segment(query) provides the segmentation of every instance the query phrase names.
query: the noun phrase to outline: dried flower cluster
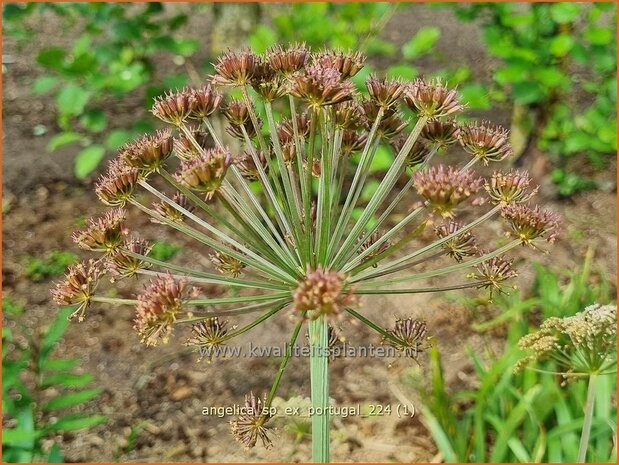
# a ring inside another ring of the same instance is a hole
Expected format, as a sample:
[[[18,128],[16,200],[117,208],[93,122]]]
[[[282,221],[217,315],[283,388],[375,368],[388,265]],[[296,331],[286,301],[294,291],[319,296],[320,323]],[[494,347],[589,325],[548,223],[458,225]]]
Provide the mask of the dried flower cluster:
[[[135,306],[135,328],[143,342],[151,346],[168,340],[178,325],[193,324],[188,344],[198,348],[218,346],[292,306],[298,322],[288,344],[293,345],[303,324],[309,325],[311,333],[325,327],[328,319],[356,319],[372,328],[389,343],[403,349],[424,347],[427,329],[422,321],[401,318],[391,331],[372,323],[359,307],[360,297],[369,294],[436,292],[467,288],[484,288],[499,292],[516,273],[505,253],[521,244],[534,245],[557,238],[557,215],[526,204],[536,192],[526,172],[496,171],[487,180],[474,172],[475,165],[498,162],[511,154],[507,131],[487,123],[461,125],[456,118],[464,107],[456,91],[440,80],[417,79],[412,82],[369,76],[365,89],[358,89],[351,79],[364,67],[362,54],[333,51],[311,52],[305,45],[275,46],[262,56],[248,50],[230,51],[219,58],[205,86],[172,91],[156,99],[151,112],[168,127],[124,146],[94,188],[103,204],[115,208],[73,236],[79,246],[102,256],[73,267],[52,293],[59,304],[76,306],[81,320],[92,301]],[[153,222],[177,232],[198,245],[185,265],[152,259],[149,244],[126,227],[127,210],[142,212]],[[130,277],[147,277],[151,280],[134,300],[105,296],[97,285],[107,271],[113,280]],[[244,416],[233,423],[233,432],[245,446],[269,442],[264,425],[270,420],[261,414]],[[498,248],[485,236],[483,251],[475,237],[491,221],[502,221],[514,239]],[[373,162],[381,144],[393,152],[393,163],[383,174],[373,171]],[[230,332],[225,319],[229,316],[258,312],[256,321]],[[222,296],[203,295],[200,284],[218,285],[235,292]],[[447,150],[459,150],[461,162],[448,166],[440,159]],[[378,181],[372,198],[364,203],[362,194],[370,178]],[[269,407],[273,396],[262,400],[250,395],[247,404]],[[393,286],[432,278],[432,287]],[[210,257],[214,269],[202,269],[201,250]],[[423,232],[432,224],[436,237],[428,244]],[[440,282],[445,276],[461,277],[461,283]],[[320,344],[320,338],[310,337],[310,344]],[[226,97],[231,89],[237,98]],[[279,375],[271,392],[276,392]],[[225,131],[214,130],[224,124]]]

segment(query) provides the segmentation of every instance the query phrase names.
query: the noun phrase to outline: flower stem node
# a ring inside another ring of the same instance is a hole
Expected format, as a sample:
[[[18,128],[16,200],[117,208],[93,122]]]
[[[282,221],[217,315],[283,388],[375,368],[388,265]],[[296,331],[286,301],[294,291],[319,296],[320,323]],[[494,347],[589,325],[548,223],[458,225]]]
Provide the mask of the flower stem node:
[[[295,309],[298,311],[314,311],[313,316],[317,317],[320,315],[338,315],[344,307],[349,307],[355,304],[357,300],[350,290],[344,290],[344,286],[346,277],[342,274],[334,271],[325,270],[319,267],[315,269],[308,269],[305,278],[299,282],[293,297]]]

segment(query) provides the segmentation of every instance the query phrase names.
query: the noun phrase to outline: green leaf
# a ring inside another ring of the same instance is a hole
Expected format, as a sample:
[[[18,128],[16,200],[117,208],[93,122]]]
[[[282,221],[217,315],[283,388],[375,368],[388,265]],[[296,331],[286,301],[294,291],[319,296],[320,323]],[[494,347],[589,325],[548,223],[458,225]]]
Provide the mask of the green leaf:
[[[85,137],[77,133],[71,132],[64,132],[52,137],[48,143],[46,148],[50,152],[54,151],[60,147],[77,142],[81,142],[85,141]]]
[[[418,76],[419,73],[417,68],[411,65],[403,64],[397,64],[389,67],[386,71],[386,76],[389,78],[399,78],[407,80],[411,80]]]
[[[63,64],[65,56],[65,49],[58,47],[50,47],[42,50],[38,53],[37,58],[37,62],[44,67],[57,70],[61,68]]]
[[[551,39],[549,49],[553,55],[560,57],[567,55],[574,45],[574,39],[568,34],[561,34]]]
[[[39,360],[41,362],[46,358],[54,347],[60,340],[65,332],[69,324],[68,318],[72,311],[72,308],[68,307],[63,307],[59,312],[55,319],[47,330],[42,342]]]
[[[47,463],[64,463],[64,461],[61,450],[57,443],[54,443],[50,449],[47,459]]]
[[[57,77],[48,75],[40,76],[33,82],[32,88],[34,93],[39,94],[43,94],[51,90],[58,84],[59,80]]]
[[[541,86],[538,82],[534,81],[522,81],[514,84],[513,89],[512,95],[515,101],[524,104],[528,104],[541,101],[545,98],[545,94]]]
[[[80,122],[84,128],[92,132],[97,133],[102,132],[106,128],[107,124],[107,119],[104,112],[98,109],[93,109],[83,114],[81,118],[80,117]]]
[[[610,43],[613,38],[613,34],[610,28],[604,27],[590,27],[585,31],[584,35],[587,40],[592,44],[597,45],[606,45]]]
[[[81,114],[89,100],[90,96],[89,92],[74,84],[69,84],[60,91],[56,97],[56,102],[59,112],[66,115],[73,116]]]
[[[75,174],[78,179],[84,179],[98,167],[104,156],[105,152],[105,148],[100,145],[92,145],[79,152],[75,160],[74,170]]]
[[[53,386],[60,385],[71,388],[76,388],[81,387],[87,384],[92,381],[93,375],[89,373],[80,374],[62,373],[60,374],[52,375],[43,379],[42,384],[43,387],[48,387]]]
[[[95,398],[100,395],[103,389],[96,388],[92,389],[89,389],[72,393],[62,394],[51,399],[48,403],[43,406],[43,411],[48,412],[70,407],[84,403]]]
[[[74,368],[80,364],[80,359],[47,359],[44,367],[41,367],[47,371],[69,371]]]
[[[270,47],[274,45],[277,41],[277,36],[275,32],[270,28],[264,25],[259,25],[251,36],[249,40],[250,45],[253,51],[257,53],[263,53]]]
[[[33,443],[36,438],[40,436],[41,432],[37,431],[24,429],[20,428],[16,428],[12,429],[2,429],[2,445],[5,446],[10,445],[19,447],[28,448],[32,446],[25,447],[19,444],[29,443],[28,444]]]
[[[132,139],[132,135],[129,131],[120,129],[116,129],[111,131],[106,139],[105,144],[106,148],[113,151],[118,149]]]
[[[87,417],[83,417],[83,414],[77,414],[75,415],[69,415],[60,418],[57,422],[50,425],[44,429],[48,432],[55,432],[60,431],[69,432],[91,427],[103,423],[107,421],[107,417],[103,415],[95,415]]]
[[[581,7],[579,4],[570,2],[560,2],[553,4],[550,8],[550,15],[553,21],[560,23],[566,23],[571,22],[578,18],[581,12]]]
[[[490,109],[490,101],[487,90],[484,85],[478,84],[468,84],[460,87],[460,93],[462,97],[463,102],[467,103],[472,109]]]
[[[439,27],[421,27],[413,38],[402,47],[402,53],[405,59],[411,59],[416,58],[430,52],[435,45],[441,34]]]

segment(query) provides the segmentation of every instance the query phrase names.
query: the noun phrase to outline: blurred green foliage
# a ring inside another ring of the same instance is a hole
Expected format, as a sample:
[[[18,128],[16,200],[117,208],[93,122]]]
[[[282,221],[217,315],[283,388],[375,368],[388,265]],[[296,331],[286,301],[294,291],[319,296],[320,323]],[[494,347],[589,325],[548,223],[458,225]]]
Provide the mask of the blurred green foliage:
[[[592,253],[589,253],[582,269],[573,272],[556,273],[540,265],[536,265],[536,282],[531,296],[525,297],[518,293],[500,296],[495,302],[499,316],[490,321],[472,326],[478,331],[487,331],[502,326],[507,332],[505,351],[498,355],[488,349],[483,355],[469,347],[468,352],[473,365],[477,388],[473,389],[458,389],[453,392],[447,386],[438,348],[434,347],[430,353],[431,380],[428,386],[422,387],[423,413],[426,423],[445,461],[505,463],[522,462],[576,462],[579,439],[583,423],[583,409],[586,399],[586,382],[574,381],[564,386],[561,377],[529,369],[519,373],[513,373],[513,366],[522,355],[517,346],[518,339],[537,327],[537,323],[550,317],[561,317],[575,314],[594,302],[607,303],[611,298],[611,283],[591,271]],[[613,441],[617,419],[613,398],[616,387],[616,377],[604,376],[599,381],[588,461],[601,463],[616,460]],[[552,362],[541,363],[539,369],[551,371],[555,368]],[[421,385],[420,380],[414,380],[415,385]]]
[[[100,396],[102,389],[85,387],[93,380],[93,375],[88,373],[76,373],[75,368],[79,365],[80,359],[57,358],[53,356],[54,349],[63,336],[69,323],[68,316],[71,312],[71,308],[63,308],[46,329],[35,335],[25,327],[21,328],[27,340],[13,334],[12,325],[4,325],[2,336],[2,410],[3,414],[2,449],[3,462],[10,463],[39,462],[60,463],[64,461],[59,445],[54,438],[59,434],[85,429],[106,422],[106,417],[86,410],[83,404]],[[12,303],[7,304],[3,298],[3,311],[8,307],[14,308]],[[6,318],[10,321],[14,315],[10,313]]]
[[[28,27],[27,16],[55,14],[61,28],[81,31],[71,46],[55,44],[55,36],[38,52],[37,63],[44,71],[34,82],[32,88],[35,94],[51,96],[55,104],[58,126],[62,130],[49,141],[48,150],[53,151],[65,145],[79,143],[82,147],[75,159],[75,175],[82,180],[96,169],[108,151],[113,151],[139,134],[152,129],[150,121],[134,119],[130,128],[110,129],[114,123],[109,104],[110,99],[120,101],[130,96],[141,97],[149,108],[153,97],[172,87],[182,87],[187,81],[185,74],[156,76],[156,60],[163,57],[179,62],[196,52],[199,44],[193,39],[176,37],[175,31],[187,21],[188,13],[164,14],[164,4],[157,2],[138,4],[108,3],[71,3],[12,3],[3,5],[3,17],[6,30],[11,34],[26,41],[37,32]]]
[[[76,262],[77,256],[69,252],[58,250],[52,250],[42,258],[31,256],[27,256],[25,260],[25,274],[32,282],[39,282],[51,277],[59,276],[63,274],[68,266]]]
[[[575,156],[587,157],[594,168],[600,169],[607,165],[608,157],[616,155],[617,147],[616,89],[617,85],[616,3],[592,3],[560,2],[556,3],[476,3],[451,5],[460,19],[466,21],[476,20],[481,24],[488,53],[501,61],[493,74],[496,89],[490,94],[498,101],[509,101],[515,106],[513,129],[528,135],[540,149],[550,155],[554,166],[553,179],[561,196],[569,196],[580,190],[595,187],[595,183],[567,170],[569,158]],[[471,107],[486,107],[475,101],[469,101]]]
[[[166,242],[162,241],[155,241],[149,254],[153,259],[161,261],[167,261],[175,256],[182,250],[181,246]]]

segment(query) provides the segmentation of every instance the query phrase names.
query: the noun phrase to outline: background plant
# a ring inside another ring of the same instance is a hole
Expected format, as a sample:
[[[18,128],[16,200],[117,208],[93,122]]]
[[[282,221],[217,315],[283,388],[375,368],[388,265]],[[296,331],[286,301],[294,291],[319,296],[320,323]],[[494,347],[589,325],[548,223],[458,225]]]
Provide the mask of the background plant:
[[[607,166],[610,157],[614,157],[617,149],[616,114],[616,5],[602,2],[591,4],[569,2],[520,4],[516,3],[478,3],[466,5],[456,4],[452,5],[459,19],[467,21],[478,20],[482,25],[488,53],[502,61],[493,74],[496,89],[489,94],[497,101],[503,101],[512,105],[512,127],[519,139],[516,151],[523,152],[532,144],[550,156],[554,167],[552,178],[557,185],[559,194],[567,196],[596,186],[595,182],[580,174],[572,166],[582,166],[582,162],[575,165],[569,161],[573,157],[585,158],[598,170]]]
[[[62,20],[63,27],[82,31],[71,46],[51,45],[38,51],[37,62],[44,72],[32,84],[33,93],[53,97],[58,127],[62,130],[50,140],[47,149],[52,151],[69,144],[78,144],[82,146],[75,159],[75,175],[81,179],[92,173],[99,165],[107,152],[112,152],[139,134],[152,128],[148,121],[135,119],[131,128],[114,129],[109,101],[121,102],[130,96],[137,96],[149,107],[153,97],[169,87],[181,87],[187,83],[186,75],[171,74],[162,76],[157,74],[156,62],[159,56],[167,56],[179,63],[197,51],[198,43],[196,39],[179,37],[174,32],[187,21],[188,11],[165,15],[165,5],[159,1],[129,7],[125,4],[113,3],[14,3],[3,5],[3,20],[9,33],[26,41],[37,31],[28,25],[27,17],[53,13]]]
[[[472,325],[479,331],[495,330],[500,327],[506,328],[507,336],[504,352],[498,354],[489,349],[481,353],[468,348],[474,370],[476,388],[460,388],[452,392],[447,386],[439,352],[440,344],[430,352],[431,383],[422,389],[424,404],[422,409],[426,424],[446,462],[565,462],[578,460],[580,433],[583,427],[583,411],[586,403],[587,391],[586,383],[565,381],[564,377],[547,373],[557,371],[557,364],[550,360],[539,365],[539,370],[528,369],[515,373],[513,368],[523,354],[516,343],[547,318],[571,316],[596,301],[607,302],[611,299],[611,283],[603,277],[594,276],[592,268],[593,250],[589,249],[583,268],[573,272],[558,274],[540,265],[536,266],[536,285],[530,296],[514,293],[498,297],[495,302],[499,316],[486,322]],[[588,462],[611,462],[616,460],[616,450],[613,446],[616,429],[616,409],[613,405],[613,394],[616,389],[616,376],[599,377],[596,392],[598,404],[594,410]],[[412,384],[420,386],[420,379]]]
[[[79,373],[75,371],[80,359],[53,357],[54,349],[61,340],[69,323],[67,318],[71,311],[70,307],[61,309],[46,329],[33,334],[31,328],[21,327],[18,335],[5,323],[12,322],[24,311],[22,307],[4,296],[2,303],[4,322],[2,334],[2,370],[3,374],[2,395],[3,428],[2,435],[3,462],[63,462],[62,450],[54,438],[59,434],[86,429],[106,421],[106,417],[85,409],[83,404],[97,398],[102,389],[88,387],[94,377],[91,373]]]

